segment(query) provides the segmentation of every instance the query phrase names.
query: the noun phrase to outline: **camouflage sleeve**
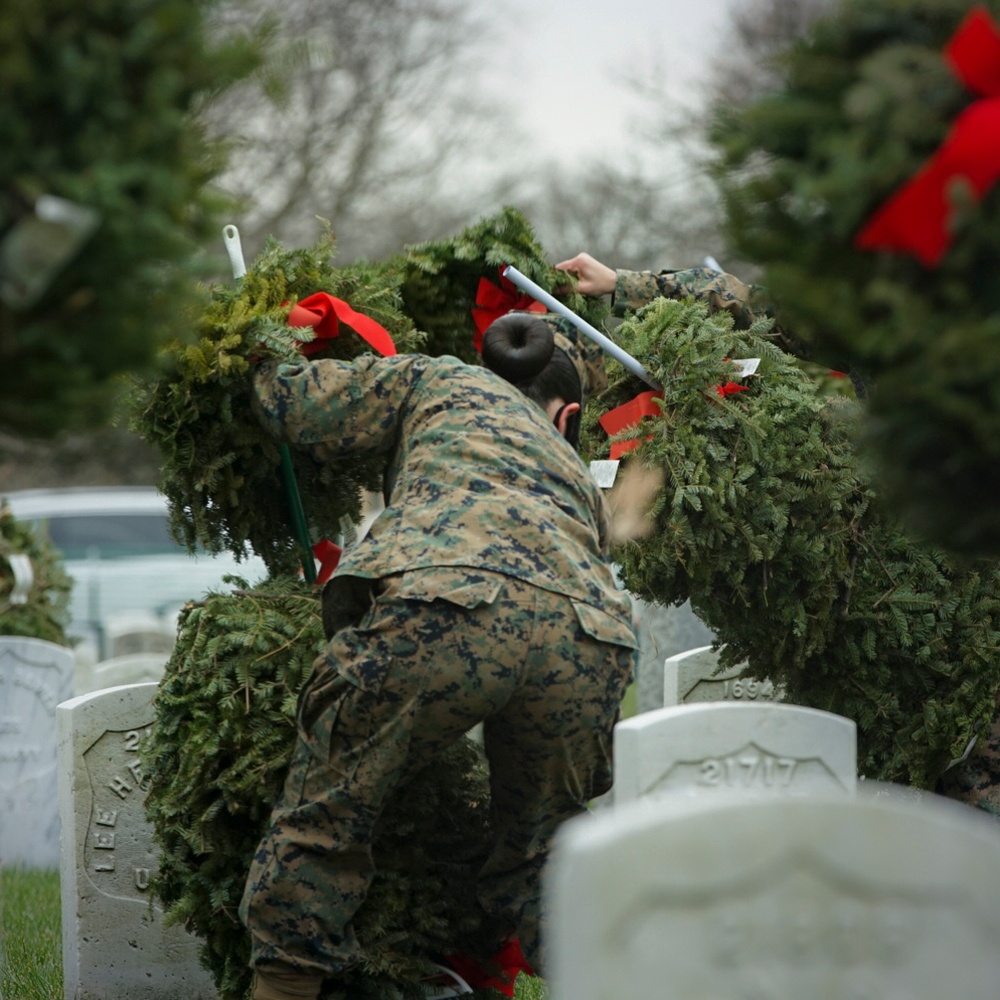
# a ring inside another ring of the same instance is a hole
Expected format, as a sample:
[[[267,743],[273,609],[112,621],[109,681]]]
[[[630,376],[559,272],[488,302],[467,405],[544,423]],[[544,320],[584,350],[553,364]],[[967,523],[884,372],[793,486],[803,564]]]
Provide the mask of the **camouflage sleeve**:
[[[384,451],[394,443],[403,402],[422,371],[417,355],[400,355],[387,358],[365,355],[350,362],[327,359],[289,363],[269,362],[260,366],[254,375],[255,409],[262,422],[280,439],[290,444],[306,446],[321,445],[335,453]]]
[[[772,315],[767,303],[764,289],[756,285],[749,285],[732,275],[705,268],[694,268],[684,270],[655,272],[618,270],[612,305],[615,315],[622,316],[628,311],[634,311],[658,297],[677,298],[693,297],[697,301],[705,302],[711,311],[725,310],[732,314],[736,328],[745,329],[758,319]],[[807,360],[808,353],[804,345],[776,323],[772,328],[770,337],[786,352]]]
[[[612,521],[611,512],[602,492],[598,492],[599,509],[595,512],[598,529],[598,541],[601,554],[604,559],[610,562],[612,557]]]

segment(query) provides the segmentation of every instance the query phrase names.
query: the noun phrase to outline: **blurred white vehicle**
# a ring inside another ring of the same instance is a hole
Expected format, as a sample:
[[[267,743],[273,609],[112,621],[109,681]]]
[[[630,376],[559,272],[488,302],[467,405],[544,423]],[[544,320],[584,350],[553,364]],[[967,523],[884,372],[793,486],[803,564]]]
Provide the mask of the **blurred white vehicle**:
[[[177,614],[187,601],[200,599],[206,592],[225,590],[224,575],[235,574],[254,584],[267,576],[263,561],[256,557],[240,561],[228,553],[191,555],[169,535],[166,498],[153,487],[89,487],[15,491],[4,496],[15,518],[31,524],[40,538],[46,538],[62,553],[66,569],[72,580],[69,635],[78,638],[77,660],[93,663],[127,655],[162,653],[165,660],[174,643]]]

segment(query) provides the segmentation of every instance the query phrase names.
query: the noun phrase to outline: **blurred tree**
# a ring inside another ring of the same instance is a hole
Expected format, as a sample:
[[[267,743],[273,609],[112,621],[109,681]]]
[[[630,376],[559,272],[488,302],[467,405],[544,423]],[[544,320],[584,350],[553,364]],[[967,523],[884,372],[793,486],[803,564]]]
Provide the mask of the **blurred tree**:
[[[8,97],[0,125],[0,429],[38,437],[104,422],[112,405],[116,373],[148,365],[192,282],[186,267],[218,204],[205,187],[221,163],[190,114],[206,94],[218,92],[254,65],[254,43],[234,34],[221,46],[207,39],[204,18],[207,2],[169,0],[6,0],[0,20],[0,84]]]
[[[995,343],[1000,324],[1000,292],[993,278],[1000,268],[1000,193],[989,170],[990,141],[997,129],[977,115],[993,107],[975,71],[988,64],[1000,17],[1000,1],[990,0],[974,7],[961,0],[843,0],[833,15],[818,22],[807,38],[788,49],[783,87],[719,119],[720,185],[726,197],[729,232],[742,253],[765,268],[764,280],[781,306],[783,319],[814,352],[848,358],[871,382],[861,443],[875,469],[880,497],[904,518],[910,532],[970,561],[1000,556],[1000,525],[995,500],[1000,483],[1000,360]],[[921,224],[918,239],[907,228],[908,221]]]
[[[277,25],[264,67],[251,81],[218,97],[204,112],[209,131],[229,143],[234,153],[221,183],[243,203],[237,222],[248,250],[256,255],[269,235],[290,246],[311,245],[322,231],[316,217],[330,221],[337,240],[338,260],[374,259],[399,250],[403,244],[448,233],[480,211],[474,200],[476,169],[489,156],[495,131],[489,110],[477,102],[475,81],[484,53],[477,39],[487,37],[461,0],[242,0],[226,7],[222,26],[242,29],[269,18]]]

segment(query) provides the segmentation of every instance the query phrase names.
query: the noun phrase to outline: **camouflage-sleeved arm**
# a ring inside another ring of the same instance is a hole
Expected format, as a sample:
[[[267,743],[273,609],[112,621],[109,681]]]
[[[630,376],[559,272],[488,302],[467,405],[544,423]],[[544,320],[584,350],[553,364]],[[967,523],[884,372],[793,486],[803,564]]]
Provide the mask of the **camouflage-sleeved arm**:
[[[611,557],[612,533],[612,520],[610,510],[602,494],[598,494],[599,508],[596,513],[596,518],[598,530],[598,541],[601,554],[606,560],[610,561]]]
[[[327,359],[287,363],[272,362],[261,365],[254,377],[255,409],[260,419],[278,438],[295,445],[324,445],[326,449],[340,453],[384,450],[394,442],[404,400],[421,372],[415,355],[404,355],[387,358],[365,355],[351,362]]]
[[[705,268],[693,268],[679,271],[617,271],[616,286],[612,304],[615,315],[622,316],[628,311],[634,311],[658,297],[679,298],[693,297],[697,301],[705,302],[711,311],[725,310],[732,314],[736,328],[746,328],[759,318],[771,315],[764,289],[756,285],[749,285],[732,275]],[[809,356],[805,346],[776,323],[770,335],[786,352],[805,359]]]
[[[651,271],[634,271],[618,269],[616,273],[616,283],[612,298],[612,313],[620,318],[628,312],[633,312],[657,298],[668,294],[660,289],[659,275]]]

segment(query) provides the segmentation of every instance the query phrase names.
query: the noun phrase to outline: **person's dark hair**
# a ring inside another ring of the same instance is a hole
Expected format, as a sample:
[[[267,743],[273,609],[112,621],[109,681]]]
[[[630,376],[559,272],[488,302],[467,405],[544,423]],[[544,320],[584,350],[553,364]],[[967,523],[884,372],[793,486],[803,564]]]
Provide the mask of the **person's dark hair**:
[[[549,325],[537,316],[529,313],[511,312],[497,319],[484,332],[481,354],[485,366],[518,388],[529,398],[544,408],[552,399],[560,397],[567,402],[582,402],[582,388],[577,370],[565,352],[555,346],[553,332]]]

